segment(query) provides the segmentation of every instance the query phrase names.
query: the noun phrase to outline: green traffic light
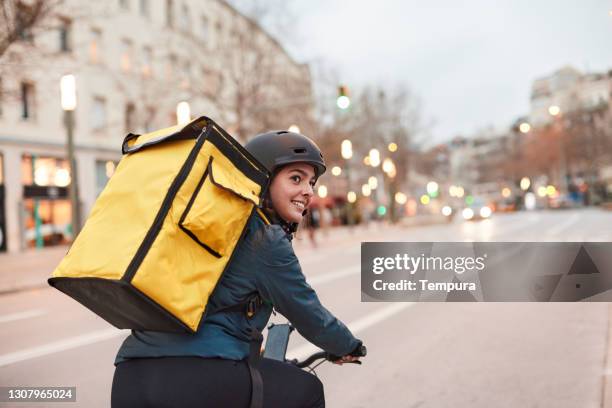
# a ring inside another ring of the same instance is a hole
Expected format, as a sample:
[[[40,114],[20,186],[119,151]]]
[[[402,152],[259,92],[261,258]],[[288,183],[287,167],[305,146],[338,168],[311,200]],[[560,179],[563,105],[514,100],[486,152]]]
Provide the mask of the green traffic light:
[[[377,212],[379,216],[384,216],[386,214],[387,210],[385,206],[384,205],[380,205],[377,209]]]

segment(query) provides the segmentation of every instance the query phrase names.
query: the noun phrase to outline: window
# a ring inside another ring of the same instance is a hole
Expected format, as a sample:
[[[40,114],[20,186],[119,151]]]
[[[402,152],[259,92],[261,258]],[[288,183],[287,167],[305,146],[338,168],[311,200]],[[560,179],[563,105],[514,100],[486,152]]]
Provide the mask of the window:
[[[132,68],[132,60],[131,60],[133,53],[133,46],[131,41],[127,39],[123,39],[121,42],[121,69],[125,72],[130,72]]]
[[[180,29],[184,30],[185,31],[190,31],[189,10],[188,6],[184,3],[181,8],[181,10]]]
[[[147,107],[145,117],[144,126],[144,131],[146,132],[150,132],[155,129],[154,128],[154,124],[156,113],[156,112],[155,108],[151,107]]]
[[[177,67],[177,56],[174,54],[170,54],[167,61],[166,66],[166,79],[171,79],[174,77],[175,69],[176,65]]]
[[[182,69],[180,81],[180,86],[184,88],[188,88],[190,84],[191,68],[191,64],[189,60],[185,60]]]
[[[125,120],[124,125],[126,133],[127,132],[133,132],[135,127],[135,117],[136,111],[135,106],[133,103],[129,102],[126,104],[125,111]]]
[[[209,29],[209,25],[207,17],[203,16],[201,18],[201,38],[204,43],[208,42]]]
[[[140,0],[140,14],[144,17],[149,18],[150,16],[150,7],[149,0]]]
[[[153,73],[152,68],[153,51],[151,47],[147,46],[145,46],[143,52],[143,59],[142,72],[143,76],[148,77],[152,76]]]
[[[20,84],[21,102],[21,118],[24,120],[29,120],[34,118],[35,100],[35,91],[33,83],[23,82]]]
[[[61,52],[70,52],[72,49],[72,21],[67,18],[60,18],[59,39],[59,47]]]
[[[20,40],[32,43],[33,41],[33,34],[30,26],[27,21],[31,20],[31,15],[36,12],[33,10],[33,6],[27,5],[20,1],[17,5],[16,18],[15,16],[17,26],[20,27],[18,34]]]
[[[93,130],[101,130],[105,128],[107,124],[106,99],[102,97],[97,96],[93,98],[91,109],[91,121]]]
[[[174,9],[173,0],[166,0],[166,25],[169,27],[173,27],[174,23]]]
[[[91,36],[89,48],[90,58],[91,63],[97,64],[102,62],[102,33],[100,29],[93,28],[91,31]]]

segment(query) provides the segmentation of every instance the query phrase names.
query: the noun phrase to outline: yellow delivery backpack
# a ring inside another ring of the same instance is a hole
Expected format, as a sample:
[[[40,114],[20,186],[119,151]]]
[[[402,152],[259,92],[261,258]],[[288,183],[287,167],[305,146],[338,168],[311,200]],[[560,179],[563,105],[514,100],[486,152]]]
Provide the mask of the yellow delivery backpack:
[[[208,300],[230,259],[245,230],[249,218],[254,215],[267,187],[269,179],[268,170],[210,118],[202,117],[183,127],[177,126],[142,135],[129,134],[123,142],[122,151],[124,155],[111,179],[97,200],[87,221],[68,252],[48,281],[51,285],[75,299],[118,328],[179,332],[196,332],[201,322]]]

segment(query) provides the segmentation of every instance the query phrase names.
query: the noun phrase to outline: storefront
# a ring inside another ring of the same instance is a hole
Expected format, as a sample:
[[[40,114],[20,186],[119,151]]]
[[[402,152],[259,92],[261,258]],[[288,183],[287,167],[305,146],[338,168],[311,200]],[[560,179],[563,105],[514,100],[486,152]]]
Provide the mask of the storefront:
[[[69,243],[72,239],[71,216],[71,205],[68,193],[68,187],[70,183],[70,174],[67,160],[60,158],[40,156],[29,154],[23,154],[21,162],[21,171],[23,190],[23,213],[24,243],[26,248],[38,248]]]
[[[5,200],[5,190],[4,183],[5,185],[4,176],[4,163],[3,156],[0,152],[0,252],[5,252],[7,248],[7,240],[6,223]]]

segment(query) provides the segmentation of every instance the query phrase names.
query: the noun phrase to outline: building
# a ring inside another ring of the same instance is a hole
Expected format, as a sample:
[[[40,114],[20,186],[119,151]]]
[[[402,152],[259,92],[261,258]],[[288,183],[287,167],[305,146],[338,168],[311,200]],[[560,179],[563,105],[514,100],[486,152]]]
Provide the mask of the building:
[[[551,106],[558,106],[561,112],[567,112],[590,108],[602,104],[609,104],[611,91],[612,79],[611,74],[596,73],[584,74],[569,65],[556,71],[551,75],[537,79],[532,83],[529,120],[532,126],[541,126],[551,122],[554,117],[548,112]]]
[[[314,111],[308,66],[294,61],[278,42],[254,22],[222,0],[116,0],[104,2],[83,2],[68,0],[53,15],[53,28],[39,34],[25,36],[2,61],[0,76],[0,250],[19,251],[23,249],[65,243],[71,240],[71,208],[67,193],[71,182],[66,153],[66,131],[59,99],[59,78],[68,73],[75,74],[78,104],[75,113],[75,138],[81,210],[84,219],[121,158],[120,145],[126,133],[141,133],[176,124],[176,109],[179,102],[188,101],[192,116],[209,115],[240,140],[269,128],[286,128],[295,123],[304,131],[312,131]]]

